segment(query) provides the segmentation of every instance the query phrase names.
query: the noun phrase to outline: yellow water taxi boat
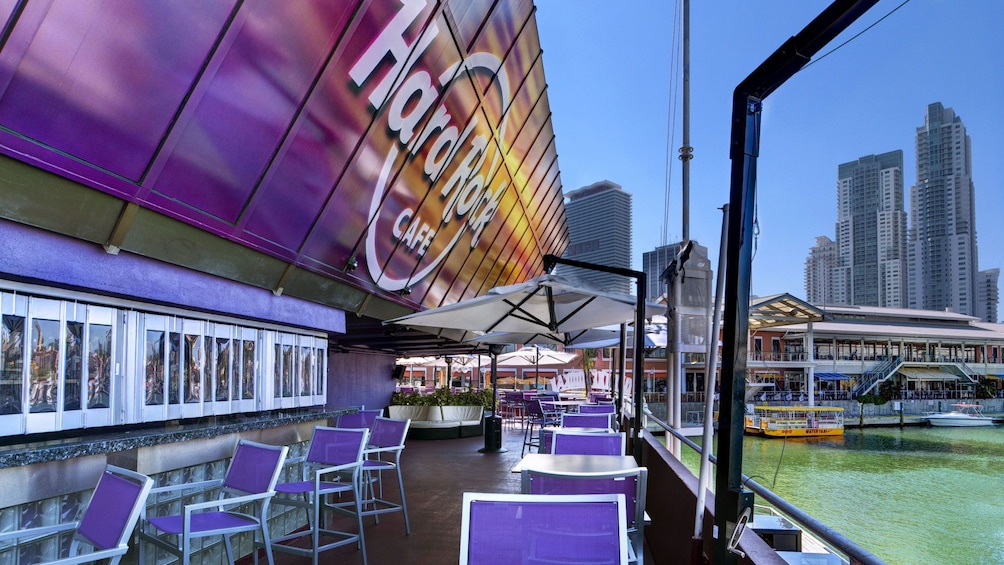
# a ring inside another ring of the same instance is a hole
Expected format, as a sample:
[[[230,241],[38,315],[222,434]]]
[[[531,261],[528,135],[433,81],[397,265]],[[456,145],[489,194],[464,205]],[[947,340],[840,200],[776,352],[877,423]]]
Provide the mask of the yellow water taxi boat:
[[[769,437],[817,437],[842,436],[844,431],[844,409],[837,407],[781,406],[761,405],[752,407],[752,413],[745,414],[745,432],[752,434],[763,435]]]

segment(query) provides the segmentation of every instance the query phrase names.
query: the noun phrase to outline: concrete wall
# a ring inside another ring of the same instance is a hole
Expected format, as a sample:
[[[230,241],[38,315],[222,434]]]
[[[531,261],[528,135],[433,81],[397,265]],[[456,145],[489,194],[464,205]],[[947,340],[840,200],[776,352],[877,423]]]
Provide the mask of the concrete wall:
[[[354,354],[348,353],[329,353],[327,407],[364,406],[368,409],[382,408],[390,404],[390,399],[395,387],[395,383],[392,376],[396,357],[388,355]]]

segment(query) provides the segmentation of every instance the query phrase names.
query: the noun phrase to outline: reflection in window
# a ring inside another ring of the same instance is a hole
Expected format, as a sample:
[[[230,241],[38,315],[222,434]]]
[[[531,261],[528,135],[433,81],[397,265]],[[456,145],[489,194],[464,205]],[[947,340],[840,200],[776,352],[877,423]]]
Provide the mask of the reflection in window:
[[[146,334],[145,371],[145,405],[164,405],[164,400],[164,347],[165,332],[160,330],[147,330]]]
[[[180,390],[181,368],[180,362],[181,356],[181,335],[178,333],[171,332],[169,345],[170,349],[169,354],[169,362],[167,378],[168,384],[168,400],[169,404],[179,404],[180,398],[179,388]]]
[[[215,342],[216,344],[216,384],[215,401],[227,401],[230,397],[229,389],[230,385],[230,357],[231,341],[227,338],[217,338]]]
[[[58,378],[60,347],[60,322],[56,320],[34,319],[32,326],[32,344],[30,373],[29,404],[31,413],[53,412],[56,410],[59,384]]]
[[[289,345],[282,345],[283,352],[282,375],[282,397],[289,397],[293,396],[293,372],[295,367],[294,352],[293,346]]]
[[[87,393],[88,401],[87,408],[110,408],[110,392],[111,380],[110,376],[112,339],[112,327],[108,325],[90,324],[88,336],[88,388]]]
[[[24,333],[25,317],[4,314],[0,328],[0,415],[22,413],[21,399],[22,391],[22,384]]]
[[[81,410],[81,384],[83,376],[83,323],[77,322],[67,322],[66,341],[66,369],[64,379],[64,410]]]
[[[253,399],[255,395],[254,383],[256,371],[255,360],[255,341],[251,340],[243,340],[243,352],[242,393],[242,399]]]
[[[185,334],[185,392],[184,390],[185,403],[197,403],[201,401],[202,397],[202,378],[204,363],[204,357],[203,340],[202,336]]]
[[[315,362],[316,366],[315,377],[315,389],[314,387],[315,394],[321,394],[324,390],[323,386],[324,374],[324,350],[320,348],[316,350]]]
[[[311,381],[313,362],[312,348],[302,346],[300,349],[300,385],[299,390],[301,396],[307,396],[311,395]]]
[[[275,357],[273,366],[274,368],[273,374],[274,384],[274,398],[280,398],[282,394],[282,348],[280,344],[275,344]]]

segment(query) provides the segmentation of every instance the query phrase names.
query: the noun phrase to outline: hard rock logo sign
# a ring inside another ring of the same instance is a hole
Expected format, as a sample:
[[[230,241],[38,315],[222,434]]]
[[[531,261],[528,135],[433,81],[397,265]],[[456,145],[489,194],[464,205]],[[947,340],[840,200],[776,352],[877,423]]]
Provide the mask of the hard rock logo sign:
[[[441,31],[435,20],[409,45],[405,34],[427,7],[425,0],[404,0],[400,9],[350,68],[349,78],[361,92],[369,92],[368,101],[375,111],[381,112],[392,141],[386,154],[380,160],[379,174],[372,189],[369,217],[373,219],[365,237],[366,263],[370,276],[379,287],[389,291],[400,290],[425,278],[437,268],[469,231],[471,249],[475,248],[483,231],[495,216],[508,179],[508,175],[497,175],[502,180],[492,181],[503,161],[499,148],[505,132],[505,120],[498,127],[499,145],[489,139],[491,127],[479,127],[478,113],[464,123],[465,116],[452,116],[441,96],[457,79],[467,73],[487,73],[495,75],[492,84],[501,100],[501,108],[507,108],[511,98],[508,78],[498,56],[487,52],[476,52],[451,64],[435,76],[419,66],[423,55]],[[421,209],[414,203],[392,206],[383,200],[391,186],[403,152],[411,167],[421,166],[422,184],[432,187]],[[395,62],[391,69],[379,65],[389,57]]]

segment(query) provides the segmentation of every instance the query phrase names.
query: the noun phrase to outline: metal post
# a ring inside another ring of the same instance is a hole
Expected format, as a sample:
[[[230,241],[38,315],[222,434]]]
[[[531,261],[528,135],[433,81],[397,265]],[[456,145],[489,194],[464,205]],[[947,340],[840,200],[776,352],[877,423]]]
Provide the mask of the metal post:
[[[544,263],[545,271],[550,271],[557,263],[584,269],[621,275],[634,278],[636,282],[635,339],[633,369],[634,418],[633,435],[634,455],[637,461],[641,462],[641,445],[640,441],[641,421],[643,417],[643,383],[639,375],[644,365],[644,348],[638,346],[638,333],[644,331],[645,323],[645,302],[647,290],[647,280],[644,272],[567,259],[549,254],[544,256]]]
[[[836,0],[797,35],[789,39],[736,87],[733,97],[730,149],[731,168],[729,224],[723,344],[723,359],[720,403],[715,518],[718,534],[715,544],[714,560],[716,564],[734,565],[737,556],[728,551],[727,543],[744,508],[753,502],[744,492],[741,480],[744,393],[753,236],[756,167],[762,101],[803,67],[811,57],[871,7],[878,0]]]
[[[679,158],[682,162],[682,242],[690,241],[689,230],[690,176],[690,161],[693,157],[693,149],[690,145],[690,0],[683,0],[682,11],[683,36],[682,103],[682,143]]]

